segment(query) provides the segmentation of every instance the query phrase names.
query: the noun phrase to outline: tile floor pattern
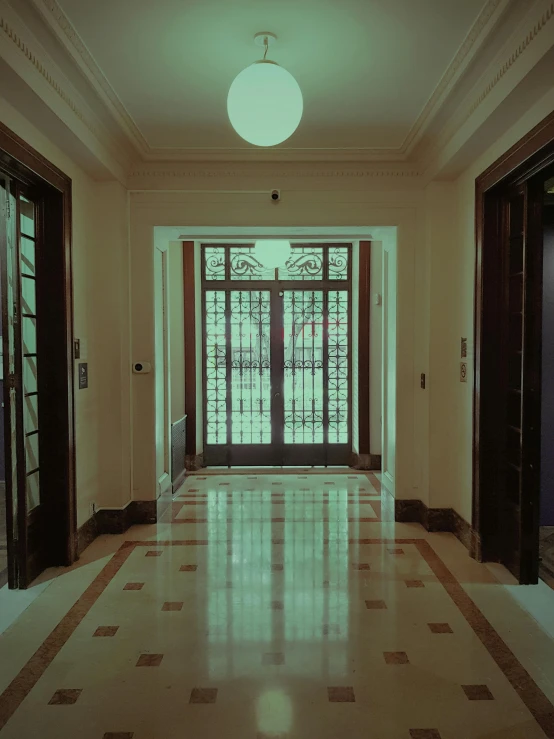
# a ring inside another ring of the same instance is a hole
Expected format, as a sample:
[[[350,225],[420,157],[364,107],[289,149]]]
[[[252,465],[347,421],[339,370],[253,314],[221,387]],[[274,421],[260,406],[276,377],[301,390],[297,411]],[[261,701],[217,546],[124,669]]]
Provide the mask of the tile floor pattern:
[[[450,535],[428,535],[418,526],[391,522],[392,501],[374,475],[311,476],[229,476],[191,476],[158,526],[132,528],[125,536],[105,538],[90,547],[103,564],[84,592],[0,694],[0,739],[79,737],[85,739],[337,739],[535,739],[554,738],[554,707],[545,693],[498,634],[449,567],[471,575],[484,588],[499,587],[486,568],[463,558],[461,545]],[[15,623],[0,639],[0,678],[17,646],[34,625]],[[62,575],[37,599],[36,613],[52,588],[61,587]]]

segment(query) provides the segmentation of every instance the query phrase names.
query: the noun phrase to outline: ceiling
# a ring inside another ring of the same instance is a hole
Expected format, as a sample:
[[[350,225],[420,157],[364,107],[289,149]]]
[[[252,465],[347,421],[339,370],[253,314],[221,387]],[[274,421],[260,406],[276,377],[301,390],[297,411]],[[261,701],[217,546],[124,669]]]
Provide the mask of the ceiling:
[[[290,139],[278,147],[298,149],[374,148],[393,149],[401,146],[483,8],[487,0],[340,0],[191,0],[57,0],[66,15],[150,147],[157,149],[209,149],[252,148],[233,131],[226,114],[226,97],[231,82],[242,69],[260,57],[262,51],[252,43],[255,32],[267,30],[276,33],[279,39],[268,55],[295,75],[304,94],[304,115],[300,127]]]

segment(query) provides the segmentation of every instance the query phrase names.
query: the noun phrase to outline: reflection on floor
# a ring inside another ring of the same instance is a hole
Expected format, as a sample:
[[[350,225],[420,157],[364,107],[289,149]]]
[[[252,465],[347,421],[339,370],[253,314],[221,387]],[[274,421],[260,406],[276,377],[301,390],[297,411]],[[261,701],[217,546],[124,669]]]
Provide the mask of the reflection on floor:
[[[191,476],[157,526],[135,527],[122,536],[97,539],[74,568],[47,575],[52,581],[0,639],[0,739],[79,737],[83,739],[337,739],[535,739],[554,738],[554,644],[487,568],[470,559],[462,545],[450,534],[428,534],[418,525],[392,522],[393,501],[374,475],[269,475]]]
[[[7,536],[6,513],[6,506],[5,483],[0,481],[0,588],[7,582]]]
[[[540,533],[539,540],[539,553],[540,559],[539,574],[542,580],[554,589],[554,527],[544,526],[539,529]]]

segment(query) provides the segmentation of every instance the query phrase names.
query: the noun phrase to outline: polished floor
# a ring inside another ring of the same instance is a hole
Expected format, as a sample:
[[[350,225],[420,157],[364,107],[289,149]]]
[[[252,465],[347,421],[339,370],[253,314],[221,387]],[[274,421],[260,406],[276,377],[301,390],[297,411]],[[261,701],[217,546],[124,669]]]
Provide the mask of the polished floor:
[[[554,736],[554,642],[489,568],[470,559],[462,545],[450,534],[427,534],[419,525],[393,523],[393,501],[375,475],[352,474],[191,476],[156,526],[135,527],[122,536],[98,538],[74,568],[45,574],[39,595],[0,637],[0,739],[56,738],[110,739],[540,739]]]

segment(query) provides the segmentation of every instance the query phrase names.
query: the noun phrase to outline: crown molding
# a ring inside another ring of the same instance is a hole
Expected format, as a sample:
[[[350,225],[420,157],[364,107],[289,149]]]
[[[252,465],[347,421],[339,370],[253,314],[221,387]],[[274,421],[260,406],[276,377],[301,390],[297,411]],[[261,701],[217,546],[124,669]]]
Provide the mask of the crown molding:
[[[338,179],[347,180],[351,186],[357,181],[378,180],[382,182],[404,182],[410,186],[419,181],[422,175],[417,167],[405,165],[375,166],[355,166],[346,162],[341,165],[308,163],[282,163],[276,167],[262,163],[238,164],[234,166],[223,163],[199,163],[184,167],[174,166],[162,163],[137,164],[128,176],[127,185],[130,190],[143,190],[147,189],[160,190],[178,190],[186,183],[203,181],[210,183],[215,179],[268,181],[273,183],[285,181],[289,179],[297,182],[301,180],[333,180]]]
[[[447,122],[438,135],[426,149],[416,153],[418,160],[425,161],[427,171],[425,177],[432,176],[436,163],[459,134],[471,138],[472,132],[463,132],[464,127],[471,126],[471,119],[480,115],[491,115],[484,110],[493,97],[498,86],[507,81],[510,73],[514,73],[530,54],[535,53],[538,59],[531,58],[527,63],[531,70],[546,49],[550,48],[554,39],[554,0],[535,0],[523,19],[513,31],[501,50],[464,99],[452,113]],[[546,28],[551,28],[550,37],[544,34]],[[519,81],[517,73],[513,82],[514,87]],[[461,147],[461,141],[456,143],[456,148]],[[519,74],[528,74],[524,68]],[[546,42],[537,44],[537,39]]]
[[[488,0],[442,77],[407,136],[399,150],[408,156],[423,138],[432,122],[470,64],[476,57],[478,53],[501,18],[512,4],[518,0]]]
[[[60,117],[73,131],[78,136],[78,126],[84,127],[96,143],[95,147],[98,153],[98,143],[104,151],[103,156],[113,163],[113,170],[120,179],[122,169],[128,168],[130,160],[126,146],[122,146],[122,142],[114,140],[112,132],[108,131],[76,90],[33,34],[29,33],[26,26],[10,6],[0,0],[0,41],[3,39],[9,42],[4,58],[15,70],[18,66],[17,60],[24,59],[39,76],[44,89],[55,95],[44,95],[35,88],[35,93],[41,96],[44,102],[53,109],[48,99],[63,104],[70,114],[70,119]],[[74,124],[70,122],[72,116],[77,126],[77,130],[72,129]]]
[[[56,0],[31,0],[32,4],[37,10],[100,97],[103,103],[135,151],[142,156],[147,156],[150,151],[148,143],[132,117],[94,59],[84,42]]]
[[[364,147],[349,149],[332,148],[312,149],[279,148],[275,149],[255,149],[243,147],[221,149],[213,148],[156,148],[149,145],[146,138],[99,67],[78,33],[56,0],[30,0],[91,84],[123,133],[144,161],[197,161],[262,162],[267,161],[314,162],[318,161],[337,162],[407,162],[414,147],[425,135],[427,129],[465,70],[478,53],[492,29],[509,6],[519,0],[488,0],[401,146],[397,148]]]
[[[320,148],[306,149],[283,147],[271,148],[197,148],[167,149],[151,149],[144,159],[145,161],[160,162],[228,162],[260,163],[269,162],[288,162],[301,164],[307,162],[406,162],[406,156],[398,149],[356,148]]]
[[[471,117],[476,115],[497,85],[508,73],[550,23],[554,13],[554,1],[532,0],[525,21],[528,30],[521,35],[521,22],[514,33],[513,24],[504,24],[501,34],[511,37],[504,45],[506,57],[489,66],[480,79],[481,88],[475,91],[473,99],[460,104],[455,104],[452,95],[471,63],[477,61],[479,53],[506,12],[521,0],[489,0],[478,17],[400,148],[297,149],[281,147],[264,149],[241,147],[225,149],[183,148],[151,148],[56,0],[26,0],[39,12],[39,16],[81,71],[96,94],[96,98],[114,125],[106,128],[46,52],[39,58],[33,34],[25,34],[26,25],[21,21],[15,25],[8,19],[0,16],[0,35],[4,34],[40,74],[74,115],[117,161],[127,158],[124,166],[131,170],[130,179],[148,177],[157,181],[216,176],[240,176],[253,173],[237,169],[241,164],[260,167],[255,174],[274,174],[267,166],[295,166],[296,176],[401,179],[417,178],[439,150],[443,149]],[[447,102],[453,107],[454,112],[435,138],[428,132],[439,112],[445,114]],[[170,162],[192,164],[186,171],[178,166],[169,167],[170,175],[163,165]],[[0,6],[14,12],[6,0],[0,0]],[[133,159],[143,162],[144,166],[128,166]],[[220,162],[224,169],[212,170]],[[318,161],[323,164],[323,170],[317,167]]]

